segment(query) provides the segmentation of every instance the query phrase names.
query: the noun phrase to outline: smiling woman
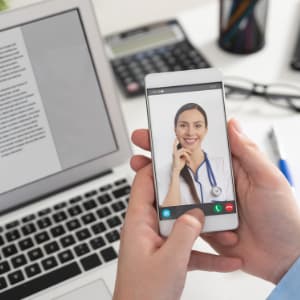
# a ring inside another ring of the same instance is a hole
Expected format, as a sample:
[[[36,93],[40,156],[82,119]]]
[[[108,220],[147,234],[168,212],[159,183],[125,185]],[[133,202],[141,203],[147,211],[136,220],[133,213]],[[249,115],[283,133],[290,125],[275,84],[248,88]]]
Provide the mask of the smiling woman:
[[[202,148],[202,143],[208,132],[208,119],[205,110],[199,105],[195,103],[187,103],[179,108],[175,115],[174,122],[175,141],[173,147],[173,161],[171,171],[171,177],[168,191],[162,206],[172,206],[184,204],[200,204],[218,201],[222,201],[226,200],[227,191],[226,190],[228,185],[224,180],[225,176],[224,163],[223,159],[210,157]]]

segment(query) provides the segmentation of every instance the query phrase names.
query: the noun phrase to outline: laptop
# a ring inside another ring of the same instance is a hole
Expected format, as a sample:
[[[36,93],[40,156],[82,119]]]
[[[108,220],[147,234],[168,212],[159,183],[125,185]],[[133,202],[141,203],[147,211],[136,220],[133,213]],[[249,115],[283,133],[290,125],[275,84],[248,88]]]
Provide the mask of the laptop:
[[[87,0],[51,0],[0,14],[0,23],[0,299],[57,299],[61,300],[98,299],[111,299],[115,278],[120,232],[129,198],[131,172],[128,166],[128,159],[131,154],[130,144],[108,64],[91,2]]]

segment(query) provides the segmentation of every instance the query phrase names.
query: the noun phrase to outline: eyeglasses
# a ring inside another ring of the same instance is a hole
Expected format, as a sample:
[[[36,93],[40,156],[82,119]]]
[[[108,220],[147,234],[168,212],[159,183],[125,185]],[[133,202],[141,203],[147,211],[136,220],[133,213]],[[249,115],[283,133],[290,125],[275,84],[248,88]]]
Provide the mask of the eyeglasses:
[[[231,99],[246,100],[252,96],[256,96],[261,97],[268,101],[270,104],[285,108],[291,109],[297,112],[300,112],[300,87],[294,85],[286,84],[260,84],[243,78],[235,77],[225,77],[224,83],[226,98]]]

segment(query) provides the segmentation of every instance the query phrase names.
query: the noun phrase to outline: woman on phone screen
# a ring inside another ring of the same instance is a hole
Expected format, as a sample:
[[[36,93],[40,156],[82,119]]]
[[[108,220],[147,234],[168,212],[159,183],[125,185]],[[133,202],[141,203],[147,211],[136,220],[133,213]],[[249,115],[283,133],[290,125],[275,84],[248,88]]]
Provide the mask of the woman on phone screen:
[[[210,157],[202,148],[202,143],[208,132],[208,121],[206,112],[201,106],[195,103],[188,103],[179,108],[174,119],[174,130],[176,136],[173,147],[173,159],[168,190],[161,206],[171,206],[209,203],[217,201],[229,201],[234,199],[230,171],[226,166],[223,158]]]

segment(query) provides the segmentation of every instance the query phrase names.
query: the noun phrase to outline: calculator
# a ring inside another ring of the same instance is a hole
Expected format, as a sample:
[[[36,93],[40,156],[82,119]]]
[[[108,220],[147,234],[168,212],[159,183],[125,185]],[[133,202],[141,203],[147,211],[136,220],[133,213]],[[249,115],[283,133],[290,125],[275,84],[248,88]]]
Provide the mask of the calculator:
[[[125,95],[129,97],[140,95],[144,93],[144,76],[150,73],[175,71],[204,68],[210,67],[210,65],[205,57],[197,50],[193,46],[188,39],[184,31],[178,21],[174,19],[153,24],[117,34],[114,34],[106,37],[106,51],[110,60],[113,71],[118,82]]]

